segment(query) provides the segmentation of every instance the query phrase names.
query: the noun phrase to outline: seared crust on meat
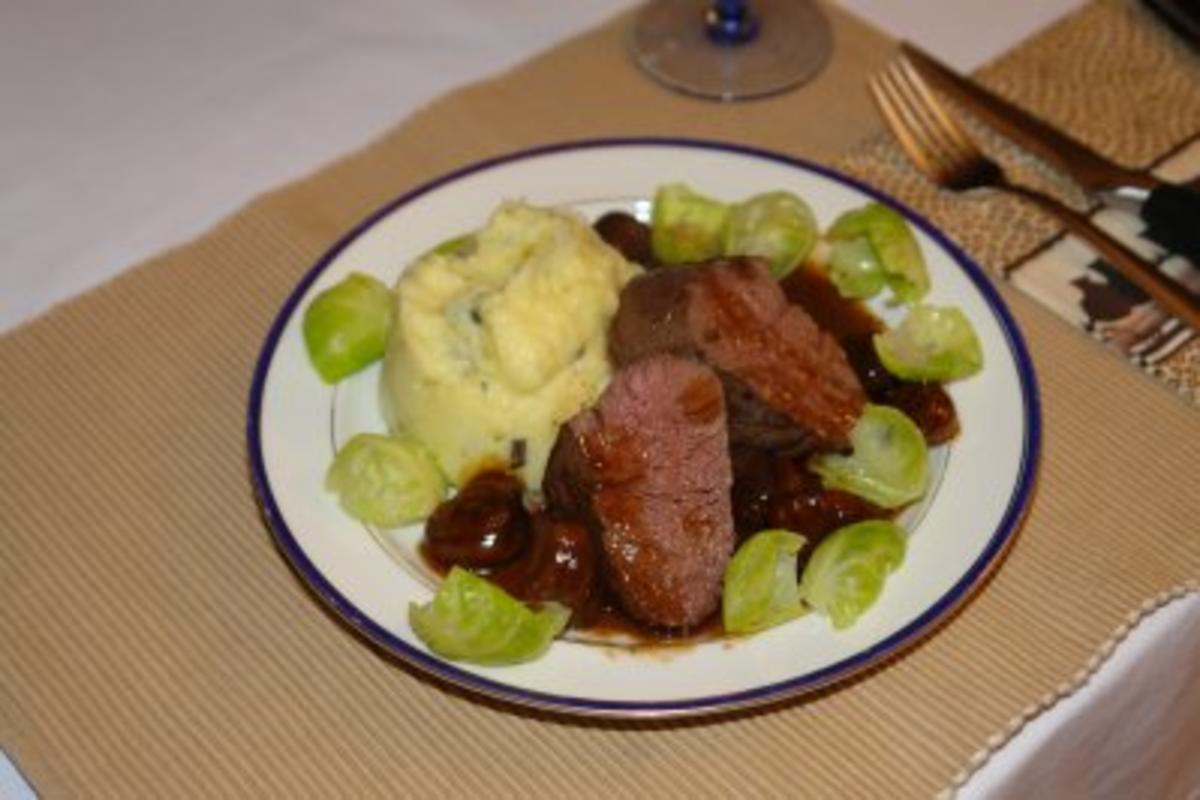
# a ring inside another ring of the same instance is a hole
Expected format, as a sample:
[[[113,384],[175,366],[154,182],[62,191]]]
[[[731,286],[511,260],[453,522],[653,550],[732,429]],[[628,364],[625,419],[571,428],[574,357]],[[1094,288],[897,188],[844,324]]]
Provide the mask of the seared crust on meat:
[[[617,367],[659,352],[699,358],[715,368],[724,385],[729,409],[729,434],[733,444],[775,448],[843,449],[865,403],[865,394],[838,341],[820,329],[804,310],[791,304],[760,258],[734,258],[647,272],[628,283],[621,293],[620,305],[610,327],[609,355]]]
[[[619,370],[595,407],[581,412],[563,426],[551,455],[543,487],[551,508],[586,520],[597,533],[603,551],[603,575],[627,612],[638,620],[657,627],[688,628],[706,620],[719,606],[723,572],[735,546],[730,494],[732,482],[722,384],[711,369],[693,360],[658,354]]]

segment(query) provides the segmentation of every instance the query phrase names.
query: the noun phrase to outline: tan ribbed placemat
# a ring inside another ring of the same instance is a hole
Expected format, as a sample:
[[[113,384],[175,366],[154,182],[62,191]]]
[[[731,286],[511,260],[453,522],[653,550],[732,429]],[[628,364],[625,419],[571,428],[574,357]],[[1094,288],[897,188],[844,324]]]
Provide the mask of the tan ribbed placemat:
[[[563,720],[503,708],[444,689],[381,656],[327,614],[289,571],[258,516],[247,476],[243,425],[250,374],[270,320],[296,280],[334,239],[380,203],[422,180],[471,160],[546,141],[614,134],[678,134],[733,139],[827,162],[877,125],[861,85],[894,51],[887,39],[836,13],[838,51],[833,67],[805,91],[741,106],[712,105],[667,94],[632,71],[620,47],[625,16],[512,72],[436,102],[367,149],[252,204],[201,239],[148,263],[0,340],[5,389],[0,394],[0,742],[44,796],[379,795],[924,796],[947,784],[991,734],[1077,672],[1134,608],[1200,572],[1200,498],[1190,488],[1200,468],[1200,415],[1016,292],[1002,288],[1030,342],[1044,391],[1045,451],[1035,504],[1007,561],[977,598],[920,647],[847,686],[770,710],[716,720],[639,726]],[[998,67],[1015,88],[1039,83],[1040,67],[1027,68],[1017,52]],[[1045,36],[1070,34],[1070,20]]]

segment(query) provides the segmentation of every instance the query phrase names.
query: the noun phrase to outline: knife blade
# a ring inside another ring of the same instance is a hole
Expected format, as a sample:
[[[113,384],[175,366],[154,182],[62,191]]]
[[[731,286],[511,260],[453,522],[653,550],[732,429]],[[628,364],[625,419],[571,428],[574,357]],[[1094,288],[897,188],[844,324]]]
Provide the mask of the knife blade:
[[[1107,202],[1117,198],[1134,201],[1135,209],[1148,225],[1148,235],[1173,252],[1186,256],[1195,264],[1200,265],[1200,191],[1190,187],[1164,182],[1146,172],[1119,165],[1020,108],[952,70],[911,43],[902,42],[900,51],[926,80],[980,118],[985,123],[1023,148],[1059,167],[1088,193],[1103,196]]]

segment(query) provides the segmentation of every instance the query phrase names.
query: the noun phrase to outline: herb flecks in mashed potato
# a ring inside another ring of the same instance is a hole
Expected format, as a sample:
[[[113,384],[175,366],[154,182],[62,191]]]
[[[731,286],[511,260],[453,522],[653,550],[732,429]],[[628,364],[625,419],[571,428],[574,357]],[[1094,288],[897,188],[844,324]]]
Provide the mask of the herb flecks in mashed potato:
[[[385,358],[382,402],[393,426],[415,435],[429,448],[445,473],[459,486],[481,468],[509,465],[515,442],[523,442],[524,465],[514,465],[530,487],[538,488],[560,424],[596,399],[609,377],[605,335],[622,286],[640,270],[599,239],[586,220],[574,213],[511,202],[501,205],[475,237],[475,247],[455,252],[430,252],[406,271],[397,285],[399,311]]]

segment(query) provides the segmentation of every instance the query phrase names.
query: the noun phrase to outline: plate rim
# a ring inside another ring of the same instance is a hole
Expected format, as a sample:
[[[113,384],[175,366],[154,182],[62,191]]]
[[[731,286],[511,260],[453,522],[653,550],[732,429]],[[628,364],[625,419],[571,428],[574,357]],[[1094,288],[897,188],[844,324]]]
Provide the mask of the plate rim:
[[[302,276],[274,317],[256,361],[248,399],[246,438],[254,493],[276,545],[299,577],[339,618],[392,658],[452,685],[508,703],[573,716],[594,716],[637,720],[720,714],[795,699],[847,680],[911,649],[944,622],[978,590],[1002,560],[1015,538],[1030,504],[1040,458],[1042,429],[1040,396],[1034,366],[1026,344],[1007,306],[980,265],[922,215],[885,192],[830,167],[764,148],[714,139],[683,137],[636,136],[571,139],[520,149],[473,162],[437,176],[389,200],[341,236]],[[309,288],[346,248],[388,215],[426,194],[465,177],[506,164],[564,152],[624,147],[657,147],[708,150],[761,159],[816,174],[893,206],[945,250],[969,279],[997,321],[1016,368],[1022,401],[1025,432],[1017,478],[1007,504],[980,554],[952,586],[915,619],[873,645],[829,665],[792,678],[739,691],[678,700],[652,701],[608,700],[544,692],[519,687],[471,672],[423,651],[382,627],[337,589],[305,553],[288,526],[272,491],[262,448],[261,423],[266,380],[283,332]]]

